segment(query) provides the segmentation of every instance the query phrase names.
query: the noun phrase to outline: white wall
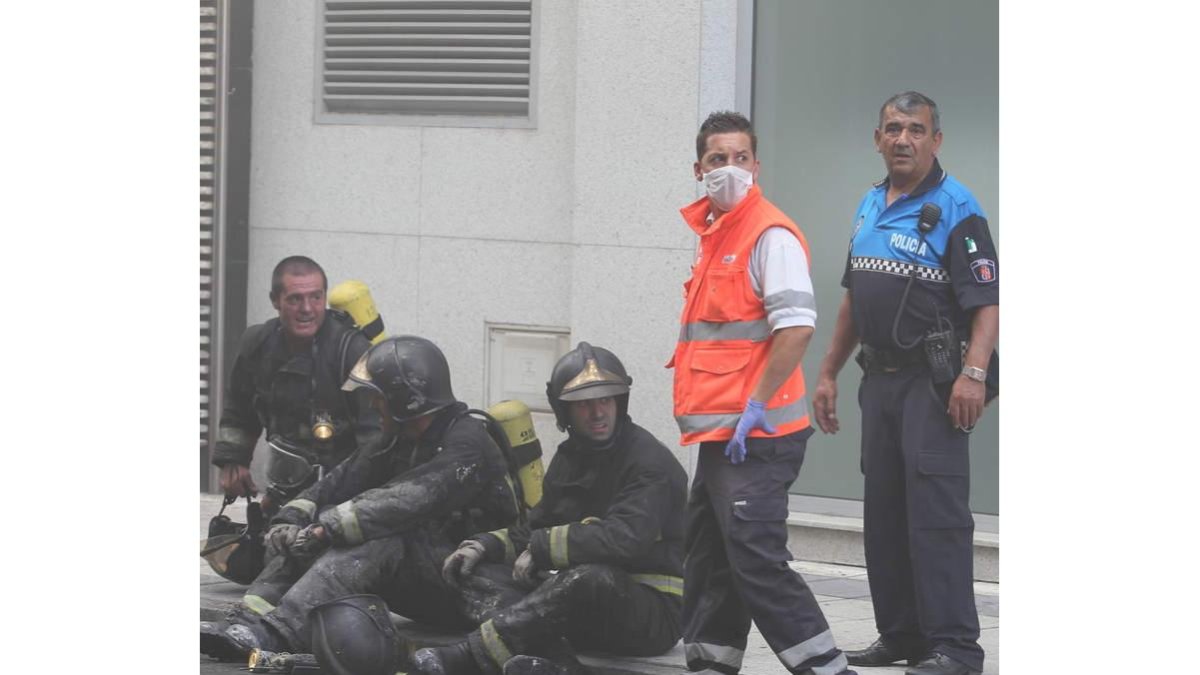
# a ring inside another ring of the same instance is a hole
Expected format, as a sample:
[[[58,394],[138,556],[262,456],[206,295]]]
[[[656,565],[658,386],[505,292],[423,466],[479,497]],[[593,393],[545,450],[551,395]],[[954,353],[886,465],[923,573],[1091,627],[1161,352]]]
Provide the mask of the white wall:
[[[691,468],[689,453],[677,446],[678,432],[671,415],[671,372],[663,368],[674,347],[681,293],[695,242],[677,211],[698,195],[691,171],[695,130],[712,107],[733,108],[735,0],[646,3],[633,0],[571,2],[538,1],[537,129],[459,128],[314,124],[316,2],[255,3],[249,318],[254,323],[273,314],[267,296],[272,265],[288,254],[308,254],[324,266],[332,284],[353,277],[369,284],[390,334],[417,333],[438,342],[451,364],[456,395],[471,405],[482,406],[485,394],[485,322],[569,327],[572,344],[582,339],[610,348],[621,357],[634,379],[631,413]],[[535,425],[548,453],[562,437],[549,415],[538,415]]]

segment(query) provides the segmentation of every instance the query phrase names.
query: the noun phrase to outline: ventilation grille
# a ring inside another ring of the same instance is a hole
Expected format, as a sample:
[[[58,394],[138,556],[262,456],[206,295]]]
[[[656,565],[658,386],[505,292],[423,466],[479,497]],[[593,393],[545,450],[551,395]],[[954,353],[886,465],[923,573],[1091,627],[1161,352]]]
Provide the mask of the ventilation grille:
[[[530,108],[532,2],[528,0],[325,0],[322,51],[322,96],[326,112],[387,114],[528,117]]]

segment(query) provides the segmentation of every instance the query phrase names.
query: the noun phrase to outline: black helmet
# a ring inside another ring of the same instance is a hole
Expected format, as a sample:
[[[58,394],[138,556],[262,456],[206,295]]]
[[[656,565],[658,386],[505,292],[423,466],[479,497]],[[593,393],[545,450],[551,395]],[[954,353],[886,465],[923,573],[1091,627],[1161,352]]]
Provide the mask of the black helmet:
[[[365,386],[386,398],[391,417],[397,422],[403,422],[449,406],[456,402],[451,386],[448,364],[442,352],[433,342],[417,336],[403,335],[388,338],[371,347],[355,365],[342,389],[349,392]]]
[[[627,411],[628,399],[632,378],[628,376],[621,361],[609,350],[593,346],[586,342],[580,342],[575,349],[567,353],[556,363],[547,386],[547,397],[556,417],[557,427],[565,431],[571,422],[564,402],[613,397],[617,399],[619,416],[623,417]]]
[[[336,675],[395,675],[400,665],[398,641],[386,603],[377,595],[362,594],[346,596],[317,606],[310,611],[311,642],[314,655],[323,669]]]

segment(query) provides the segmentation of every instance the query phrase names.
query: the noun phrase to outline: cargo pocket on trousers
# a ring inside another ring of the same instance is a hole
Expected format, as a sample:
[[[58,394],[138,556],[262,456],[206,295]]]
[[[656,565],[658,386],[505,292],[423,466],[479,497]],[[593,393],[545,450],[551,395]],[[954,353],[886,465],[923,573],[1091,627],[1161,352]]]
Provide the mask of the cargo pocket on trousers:
[[[912,508],[909,517],[914,526],[929,529],[969,527],[974,524],[969,507],[969,454],[965,448],[959,451],[945,452],[922,452],[918,454],[918,473],[916,490],[912,500]]]
[[[787,492],[736,497],[732,501],[732,517],[729,527],[729,537],[733,544],[730,551],[735,563],[742,567],[741,561],[760,559],[772,562],[785,562],[793,559],[787,548],[787,533],[788,499]]]

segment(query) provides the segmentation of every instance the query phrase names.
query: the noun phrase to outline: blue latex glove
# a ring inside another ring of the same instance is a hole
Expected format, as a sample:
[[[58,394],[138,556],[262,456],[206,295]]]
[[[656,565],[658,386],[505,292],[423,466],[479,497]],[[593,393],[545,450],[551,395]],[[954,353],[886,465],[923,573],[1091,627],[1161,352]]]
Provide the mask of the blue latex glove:
[[[753,429],[760,428],[769,433],[775,433],[776,429],[766,421],[765,412],[766,412],[765,403],[749,399],[739,419],[733,436],[726,446],[724,454],[732,464],[739,464],[743,462],[747,453],[744,440]]]

